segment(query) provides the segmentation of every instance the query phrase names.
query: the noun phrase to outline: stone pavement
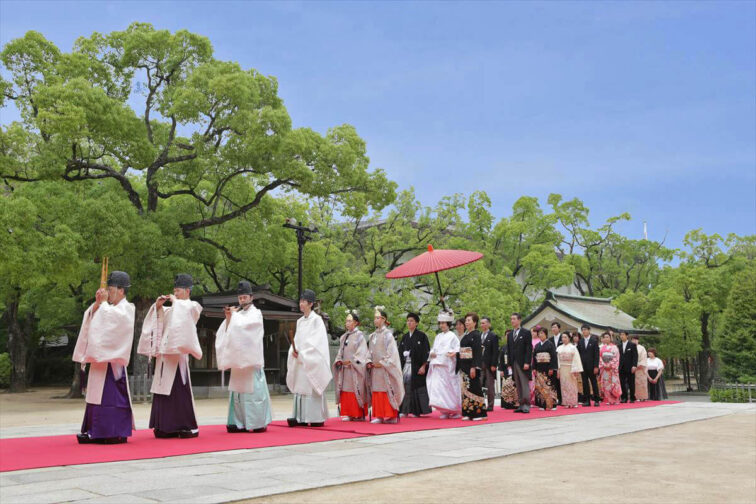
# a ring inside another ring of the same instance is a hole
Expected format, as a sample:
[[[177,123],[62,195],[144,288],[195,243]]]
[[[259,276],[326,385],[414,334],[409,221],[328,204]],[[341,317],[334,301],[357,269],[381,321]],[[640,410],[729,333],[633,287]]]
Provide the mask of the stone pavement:
[[[611,436],[744,412],[756,414],[756,405],[687,402],[650,408],[613,411],[493,424],[478,424],[463,428],[413,432],[311,444],[248,450],[240,450],[155,459],[51,468],[0,473],[0,502],[7,504],[18,502],[170,502],[203,503],[222,502],[366,480],[582,442]]]

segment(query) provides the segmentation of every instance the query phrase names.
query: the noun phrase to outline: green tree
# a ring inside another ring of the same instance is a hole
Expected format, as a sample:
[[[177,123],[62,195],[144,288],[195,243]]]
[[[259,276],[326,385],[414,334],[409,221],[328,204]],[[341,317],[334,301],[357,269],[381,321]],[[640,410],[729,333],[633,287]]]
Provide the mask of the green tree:
[[[227,287],[233,278],[264,277],[247,250],[266,242],[270,233],[279,233],[278,245],[285,244],[286,252],[275,258],[289,258],[293,237],[286,239],[279,222],[265,221],[265,217],[277,216],[275,205],[267,202],[274,196],[329,198],[343,215],[357,215],[371,208],[380,209],[394,199],[395,184],[387,180],[382,170],[369,170],[365,143],[350,125],[335,126],[323,136],[307,128],[292,128],[290,118],[277,93],[277,80],[233,63],[214,59],[211,44],[206,38],[183,30],[173,33],[136,22],[125,30],[79,38],[71,52],[63,52],[36,31],[7,43],[0,55],[8,79],[0,81],[3,106],[16,105],[22,119],[0,129],[0,175],[9,191],[47,181],[61,181],[73,186],[106,181],[112,206],[125,201],[139,219],[128,247],[120,251],[76,250],[87,264],[105,254],[133,275],[138,327],[152,297],[164,292],[178,268],[199,275],[198,283],[206,287]],[[4,316],[17,321],[21,300],[33,281],[11,278]],[[39,207],[40,200],[11,201],[8,215],[18,218]],[[98,228],[82,229],[78,236],[86,242],[106,243]],[[35,227],[20,225],[10,218],[8,222],[36,241]],[[122,225],[117,216],[102,221],[119,231]],[[22,349],[10,352],[19,370]],[[76,249],[48,244],[58,254]],[[234,221],[258,214],[260,218],[238,224]],[[14,325],[9,333],[18,334],[22,327]],[[62,241],[67,234],[62,231],[53,236]],[[273,264],[271,269],[266,275],[282,271]],[[280,290],[286,290],[287,279],[282,277]],[[11,243],[15,254],[24,248]],[[10,265],[2,273],[15,271]]]
[[[582,295],[595,296],[614,296],[628,291],[637,292],[647,292],[657,283],[662,264],[671,260],[675,252],[665,247],[663,243],[646,240],[635,240],[624,237],[614,230],[615,223],[631,219],[627,212],[610,218],[601,226],[595,230],[590,228],[588,217],[589,209],[577,198],[565,202],[560,194],[551,194],[548,199],[559,227],[564,231],[562,240],[558,247],[566,262],[573,265],[575,269],[574,285]]]
[[[729,381],[738,381],[749,383],[756,381],[756,263],[752,263],[733,277],[733,284],[728,297],[727,306],[723,314],[723,324],[716,340],[715,345],[721,365],[720,372],[721,376]]]

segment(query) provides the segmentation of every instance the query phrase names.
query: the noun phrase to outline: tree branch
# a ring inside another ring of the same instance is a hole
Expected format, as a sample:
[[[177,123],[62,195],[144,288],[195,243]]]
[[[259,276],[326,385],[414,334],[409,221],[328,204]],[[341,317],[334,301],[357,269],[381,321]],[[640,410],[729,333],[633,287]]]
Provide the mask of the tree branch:
[[[189,223],[181,224],[181,228],[184,235],[188,237],[191,231],[221,224],[233,219],[244,214],[248,211],[258,206],[265,195],[272,190],[282,185],[290,183],[286,180],[277,179],[265,186],[257,192],[254,199],[245,205],[241,206],[236,210],[219,216],[216,216]]]

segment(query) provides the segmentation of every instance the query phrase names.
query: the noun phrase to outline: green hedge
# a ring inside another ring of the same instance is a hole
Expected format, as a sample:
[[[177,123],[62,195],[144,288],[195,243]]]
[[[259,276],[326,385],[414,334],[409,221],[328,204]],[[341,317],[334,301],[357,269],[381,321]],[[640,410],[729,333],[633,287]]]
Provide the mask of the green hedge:
[[[10,383],[11,371],[11,364],[8,352],[0,354],[0,355],[0,388],[5,388],[9,387]]]
[[[749,402],[748,390],[736,389],[729,389],[711,388],[709,392],[711,401],[714,402],[739,403],[745,403]],[[752,396],[756,397],[756,391],[752,391]]]

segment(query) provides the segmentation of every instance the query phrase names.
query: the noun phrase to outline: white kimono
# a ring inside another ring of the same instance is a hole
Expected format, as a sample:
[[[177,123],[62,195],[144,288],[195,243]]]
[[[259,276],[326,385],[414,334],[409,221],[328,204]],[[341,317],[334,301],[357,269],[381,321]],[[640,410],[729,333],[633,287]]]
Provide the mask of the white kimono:
[[[254,383],[254,378],[256,371],[264,368],[264,332],[263,317],[261,311],[252,304],[245,309],[233,312],[227,327],[225,319],[217,331],[215,344],[217,365],[220,370],[232,369],[228,387],[230,391],[241,393],[251,393],[255,392]]]
[[[97,405],[101,404],[107,369],[110,363],[115,380],[122,377],[129,362],[134,334],[135,314],[135,305],[123,299],[116,305],[105,302],[100,305],[96,312],[92,313],[93,305],[86,310],[73,355],[72,360],[83,364],[90,363],[86,400],[87,403]]]
[[[287,365],[287,385],[290,391],[295,394],[293,416],[300,422],[309,423],[324,422],[328,417],[327,403],[323,394],[332,377],[327,333],[324,322],[318,314],[311,312],[308,317],[302,317],[298,319],[294,342],[299,356],[294,359],[292,347],[289,351]]]
[[[156,357],[155,370],[150,392],[154,394],[170,395],[177,371],[180,370],[182,382],[184,386],[190,378],[188,371],[188,360],[187,355],[192,355],[196,359],[201,359],[203,354],[198,339],[196,325],[203,308],[197,301],[175,299],[172,306],[158,310],[154,303],[145,317],[137,350],[139,354],[151,357]]]
[[[446,414],[460,414],[462,406],[460,377],[455,373],[456,365],[456,356],[448,357],[447,352],[459,353],[460,341],[454,332],[448,331],[437,335],[430,353],[429,366],[427,380],[427,387],[430,401],[430,406]]]

